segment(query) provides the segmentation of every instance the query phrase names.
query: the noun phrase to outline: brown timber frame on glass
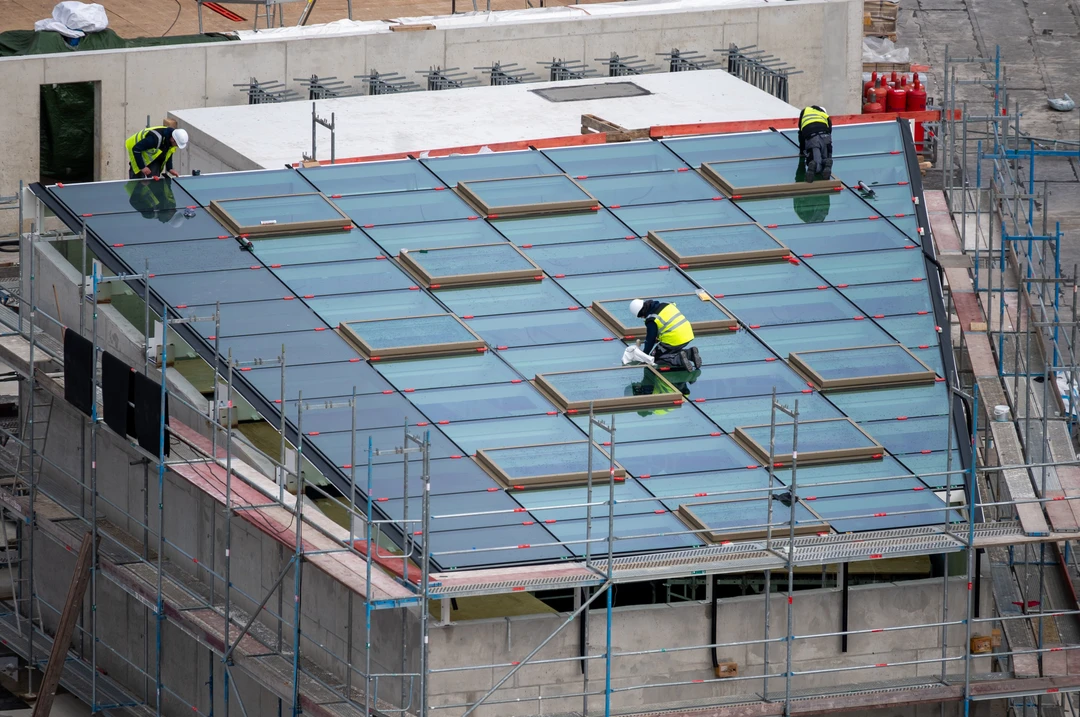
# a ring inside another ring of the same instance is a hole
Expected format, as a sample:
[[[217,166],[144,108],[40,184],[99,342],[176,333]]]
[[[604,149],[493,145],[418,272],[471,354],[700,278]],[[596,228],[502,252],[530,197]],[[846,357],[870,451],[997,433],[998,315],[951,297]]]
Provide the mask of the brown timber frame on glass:
[[[459,195],[488,218],[503,217],[521,217],[535,215],[584,211],[599,207],[600,203],[567,174],[553,174],[522,177],[464,181],[459,182],[455,188]],[[483,201],[472,188],[488,182],[504,182],[519,179],[534,179],[557,176],[563,177],[587,196],[583,199],[554,202],[534,203],[514,205],[490,205]]]
[[[813,382],[820,391],[867,388],[880,388],[933,383],[936,379],[936,372],[924,363],[907,348],[900,344],[888,344],[886,345],[864,346],[790,353],[788,357],[789,364],[809,381]],[[816,354],[884,347],[899,347],[919,364],[925,370],[900,374],[885,374],[837,379],[826,379],[816,372],[808,362],[809,357]]]
[[[437,357],[486,351],[486,342],[477,335],[459,318],[452,314],[433,314],[420,316],[379,319],[345,322],[339,324],[338,333],[368,360]],[[408,319],[428,318],[432,316],[450,316],[472,336],[473,340],[460,341],[445,343],[398,346],[386,348],[374,348],[365,341],[354,326],[387,321],[400,321]]]
[[[718,266],[785,258],[791,254],[790,250],[759,224],[753,223],[734,224],[662,230],[648,230],[645,240],[680,268]],[[742,227],[745,226],[756,226],[766,235],[776,243],[776,248],[709,254],[683,255],[679,253],[662,238],[665,234],[706,229],[715,229],[720,230],[731,227]]]
[[[321,193],[313,192],[304,194],[282,195],[214,200],[210,202],[209,211],[213,216],[237,236],[246,235],[255,238],[291,234],[298,234],[335,231],[342,231],[352,226],[353,221]],[[320,196],[327,206],[337,214],[338,218],[312,221],[251,225],[241,225],[229,214],[227,206],[231,202],[259,200],[288,199],[303,196]]]
[[[678,517],[701,536],[713,543],[756,539],[767,537],[767,527],[724,530],[713,530],[692,511],[696,506],[720,503],[749,503],[745,500],[713,501],[691,504],[680,504],[677,513]],[[804,503],[799,504],[820,522],[796,524],[795,535],[814,534],[831,531],[830,525]],[[786,533],[788,529],[786,520],[781,524],[773,524],[773,534]],[[779,507],[774,509],[774,517],[788,518],[790,514],[789,509]]]
[[[846,423],[857,430],[871,444],[866,446],[815,451],[798,450],[799,465],[821,464],[861,460],[868,460],[885,453],[885,448],[849,418],[844,418],[825,419],[798,422],[800,426],[825,423]],[[754,426],[737,427],[732,435],[735,441],[763,464],[767,466],[770,456],[769,446],[758,443],[747,434],[746,430],[757,428],[770,428],[769,424]],[[774,465],[790,466],[794,458],[792,453],[774,453],[773,457]],[[791,426],[791,423],[778,424],[778,426]]]
[[[459,288],[540,280],[543,278],[543,270],[514,245],[508,242],[494,244],[470,245],[401,251],[396,258],[408,271],[428,288]],[[482,246],[509,247],[530,264],[531,268],[452,275],[434,275],[424,269],[421,263],[414,255],[431,254],[442,251],[449,251],[457,249],[481,247]]]
[[[629,303],[631,298],[614,300],[594,301],[588,311],[603,323],[609,330],[625,339],[643,339],[646,335],[646,328],[643,323],[631,326],[624,324],[618,316],[602,304],[617,302]],[[726,317],[712,320],[690,322],[696,336],[712,334],[728,331],[738,327],[738,320],[733,316],[717,302],[706,294],[707,301]],[[670,299],[685,299],[689,301],[705,301],[700,294],[692,293],[663,297]]]
[[[644,365],[629,366],[562,372],[550,372],[546,374],[537,374],[532,383],[545,395],[564,411],[575,411],[588,410],[591,403],[595,410],[613,410],[654,409],[664,407],[681,406],[683,402],[683,395],[653,367]],[[637,372],[642,369],[653,373],[657,385],[671,390],[658,393],[583,400],[572,400],[565,396],[554,387],[547,377],[568,374],[579,374],[602,371],[630,371]]]
[[[738,162],[714,162],[701,164],[699,173],[712,184],[731,198],[760,198],[790,195],[815,194],[835,191],[843,186],[841,181],[834,177],[817,180],[811,183],[807,182],[794,182],[779,184],[744,187],[734,186],[723,177],[722,168],[724,164],[734,164]]]
[[[494,449],[477,449],[474,458],[475,462],[496,481],[508,488],[541,488],[561,486],[573,486],[587,484],[589,480],[587,468],[577,472],[518,477],[511,477],[498,466],[497,455],[499,451],[512,450],[516,447],[506,447]],[[594,465],[592,477],[593,483],[605,483],[613,477],[618,481],[625,480],[626,470],[616,462],[613,474],[609,470],[608,461],[601,461],[599,465]],[[601,446],[592,444],[608,457]],[[563,444],[537,444],[541,445],[565,445]]]

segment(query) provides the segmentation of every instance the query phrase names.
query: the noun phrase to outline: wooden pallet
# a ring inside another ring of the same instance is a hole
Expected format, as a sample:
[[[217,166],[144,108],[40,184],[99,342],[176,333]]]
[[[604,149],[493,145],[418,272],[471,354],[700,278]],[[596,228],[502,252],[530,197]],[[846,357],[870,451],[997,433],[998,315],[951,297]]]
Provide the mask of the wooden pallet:
[[[871,36],[886,37],[895,42],[896,38],[899,3],[886,0],[864,0],[864,7],[863,24],[864,36]]]

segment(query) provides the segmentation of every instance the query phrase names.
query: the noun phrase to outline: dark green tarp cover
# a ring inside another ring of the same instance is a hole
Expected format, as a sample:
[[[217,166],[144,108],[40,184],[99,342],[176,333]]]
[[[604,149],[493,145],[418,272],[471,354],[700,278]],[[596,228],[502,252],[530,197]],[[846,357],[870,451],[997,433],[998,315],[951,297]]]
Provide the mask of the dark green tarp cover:
[[[68,38],[56,32],[39,32],[31,30],[14,30],[0,33],[0,57],[130,48],[152,47],[157,46],[236,40],[236,36],[218,33],[162,37],[148,37],[128,39],[121,38],[109,28],[102,31],[88,34],[79,40],[75,46],[71,45]]]

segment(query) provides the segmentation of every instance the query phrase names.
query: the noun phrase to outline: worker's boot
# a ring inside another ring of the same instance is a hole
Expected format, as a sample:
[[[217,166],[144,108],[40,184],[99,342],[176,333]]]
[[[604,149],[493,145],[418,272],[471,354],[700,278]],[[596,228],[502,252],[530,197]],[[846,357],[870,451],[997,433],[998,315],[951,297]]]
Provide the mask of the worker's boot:
[[[683,349],[679,354],[679,367],[683,370],[689,373],[694,371],[694,365],[689,351]]]
[[[700,354],[698,348],[695,346],[690,348],[690,356],[694,369],[694,370],[701,369],[702,365]]]

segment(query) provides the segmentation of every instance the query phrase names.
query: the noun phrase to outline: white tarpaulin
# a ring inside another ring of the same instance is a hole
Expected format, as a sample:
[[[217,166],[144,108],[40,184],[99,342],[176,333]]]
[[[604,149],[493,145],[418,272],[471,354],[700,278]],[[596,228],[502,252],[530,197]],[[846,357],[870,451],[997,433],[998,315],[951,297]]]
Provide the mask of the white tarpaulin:
[[[89,4],[72,0],[66,0],[57,4],[54,8],[50,19],[41,20],[35,23],[35,31],[55,31],[67,37],[78,38],[82,37],[87,33],[100,32],[108,27],[108,20],[106,12],[103,6],[95,3]]]

